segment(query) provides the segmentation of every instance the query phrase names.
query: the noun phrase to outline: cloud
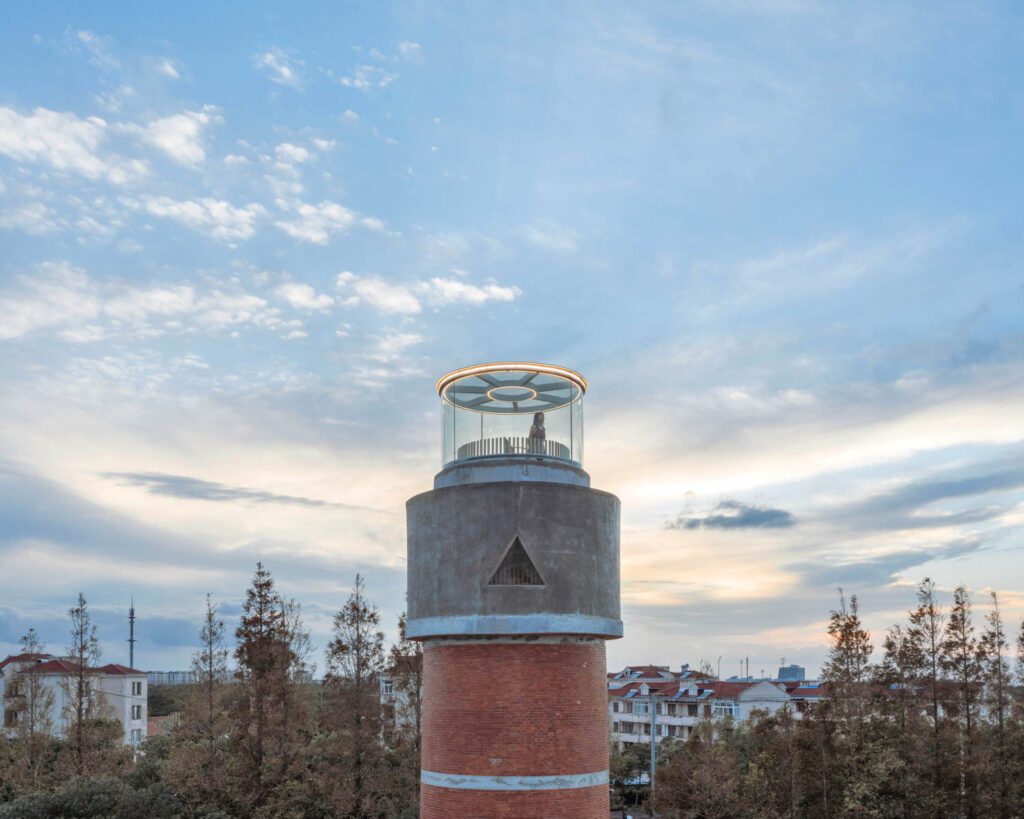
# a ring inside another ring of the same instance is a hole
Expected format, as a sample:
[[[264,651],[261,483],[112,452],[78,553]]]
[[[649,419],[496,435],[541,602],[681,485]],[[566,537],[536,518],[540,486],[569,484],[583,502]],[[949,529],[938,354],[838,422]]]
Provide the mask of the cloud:
[[[942,546],[930,549],[899,549],[882,555],[860,560],[849,560],[840,555],[823,555],[817,560],[792,563],[782,568],[801,574],[806,584],[812,587],[833,587],[839,585],[866,587],[885,585],[892,582],[898,574],[936,560],[953,559],[976,553],[984,547],[980,540],[958,540]]]
[[[103,307],[104,314],[115,320],[133,324],[141,324],[153,316],[167,316],[193,312],[196,305],[196,294],[191,286],[181,285],[168,287],[159,287],[148,289],[132,289],[121,295],[107,301]]]
[[[984,521],[1001,515],[1005,510],[996,505],[964,510],[951,510],[922,511],[931,505],[946,500],[954,500],[1024,488],[1024,466],[1017,462],[993,462],[975,466],[971,475],[954,475],[911,481],[852,503],[846,503],[823,510],[822,515],[827,520],[842,521],[844,525],[860,529],[888,529],[935,528]]]
[[[357,304],[361,299],[384,313],[395,313],[411,315],[420,313],[422,309],[420,302],[410,289],[404,285],[391,283],[378,276],[358,277],[349,272],[344,272],[338,276],[337,283],[338,289],[350,287],[356,295],[346,300],[345,304]]]
[[[254,235],[257,221],[265,215],[265,209],[257,203],[251,203],[245,206],[237,207],[226,201],[206,197],[198,200],[174,200],[166,196],[144,198],[141,204],[147,212],[159,217],[170,219],[221,241],[231,241],[249,239]]]
[[[284,338],[297,338],[303,333],[301,320],[283,318],[279,309],[268,304],[267,300],[251,293],[215,290],[200,292],[190,283],[162,284],[150,287],[128,287],[108,284],[101,288],[85,271],[63,262],[49,262],[37,267],[33,274],[18,277],[19,286],[0,293],[0,340],[17,338],[45,328],[57,329],[63,341],[83,344],[125,334],[135,338],[153,338],[167,333],[216,332],[243,324],[278,332]],[[317,296],[311,292],[290,292],[295,301],[322,306],[327,296]]]
[[[169,58],[161,58],[157,64],[157,71],[164,76],[175,80],[180,78],[180,72],[175,61]]]
[[[0,340],[17,338],[43,328],[92,319],[99,314],[101,305],[95,289],[85,271],[64,262],[48,262],[39,266],[35,275],[19,277],[20,289],[0,295]]]
[[[317,294],[309,284],[289,282],[281,285],[275,290],[276,294],[295,308],[314,310],[321,310],[329,308],[334,303],[334,299],[326,294]]]
[[[205,106],[201,111],[189,111],[156,120],[141,130],[140,135],[143,141],[163,151],[179,164],[194,166],[204,162],[206,155],[202,141],[203,130],[212,123],[224,122],[213,106]]]
[[[394,333],[387,335],[373,338],[374,345],[367,355],[371,360],[387,363],[395,361],[403,357],[405,353],[409,348],[422,343],[423,337],[414,333]]]
[[[520,231],[524,238],[532,244],[543,249],[559,252],[570,252],[576,250],[580,236],[578,232],[567,228],[549,225],[543,226],[527,225],[522,227]]]
[[[333,502],[320,499],[287,495],[218,483],[185,476],[143,472],[111,472],[100,475],[124,485],[138,486],[153,494],[185,499],[218,502],[234,502],[271,503],[316,508],[328,508],[367,511],[380,511],[365,507]]]
[[[689,530],[702,528],[719,529],[770,528],[785,528],[794,526],[796,521],[793,515],[785,510],[767,507],[750,505],[734,500],[723,500],[709,513],[702,516],[688,516],[680,515],[677,519],[666,524],[666,528],[672,529]]]
[[[102,69],[118,69],[120,64],[112,49],[112,38],[100,35],[88,30],[80,30],[69,34],[70,47],[75,50],[84,50],[88,56],[90,64]]]
[[[297,89],[302,87],[302,82],[301,70],[303,65],[302,61],[293,59],[282,48],[274,47],[266,51],[252,56],[252,62],[255,68],[267,74],[270,80],[276,84],[282,85]]]
[[[0,212],[0,228],[15,230],[20,230],[33,235],[41,235],[59,231],[67,226],[54,209],[41,202],[31,202]]]
[[[315,244],[326,244],[336,234],[347,232],[355,222],[356,213],[336,202],[324,201],[316,205],[308,203],[290,203],[279,199],[278,204],[283,210],[295,213],[294,218],[275,220],[275,225],[289,235],[298,240]]]
[[[398,78],[399,74],[387,70],[381,67],[368,64],[363,64],[352,67],[349,75],[339,78],[338,82],[343,86],[365,91],[375,88],[385,88],[392,84]]]
[[[100,148],[108,133],[108,123],[97,116],[82,119],[71,113],[57,112],[38,107],[29,115],[22,115],[13,109],[0,106],[0,153],[18,162],[33,162],[49,166],[55,170],[75,173],[90,179],[104,179],[116,185],[122,185],[145,175],[149,171],[144,161],[101,154]]]
[[[404,60],[412,62],[419,62],[422,58],[422,49],[420,44],[410,41],[403,41],[398,44],[399,57]]]
[[[305,163],[315,159],[315,155],[306,148],[289,143],[282,143],[275,147],[275,151],[278,161],[290,163]]]
[[[523,292],[516,286],[501,286],[493,283],[479,286],[455,279],[435,277],[419,285],[419,290],[425,294],[428,300],[435,304],[443,305],[452,304],[462,304],[479,305],[489,301],[512,302]]]

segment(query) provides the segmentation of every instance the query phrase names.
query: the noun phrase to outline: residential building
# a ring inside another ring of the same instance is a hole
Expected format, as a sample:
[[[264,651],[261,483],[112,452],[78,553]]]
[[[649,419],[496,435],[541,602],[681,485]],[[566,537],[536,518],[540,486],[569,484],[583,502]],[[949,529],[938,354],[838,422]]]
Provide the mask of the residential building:
[[[713,723],[729,718],[737,721],[748,720],[754,711],[776,712],[787,707],[798,720],[826,695],[820,686],[766,680],[734,682],[716,680],[698,672],[692,672],[685,665],[679,674],[674,674],[665,666],[633,666],[608,676],[610,739],[619,748],[635,743],[649,744],[653,732],[659,743],[666,738],[686,740],[703,720]]]
[[[66,692],[70,680],[79,668],[67,659],[48,654],[20,654],[9,656],[0,663],[0,706],[3,729],[10,736],[16,732],[18,720],[23,707],[28,675],[33,675],[52,696],[52,708],[49,716],[51,733],[55,736],[64,736],[69,724],[69,704]],[[137,746],[147,737],[147,673],[116,664],[86,669],[95,684],[104,714],[123,725],[123,744]]]

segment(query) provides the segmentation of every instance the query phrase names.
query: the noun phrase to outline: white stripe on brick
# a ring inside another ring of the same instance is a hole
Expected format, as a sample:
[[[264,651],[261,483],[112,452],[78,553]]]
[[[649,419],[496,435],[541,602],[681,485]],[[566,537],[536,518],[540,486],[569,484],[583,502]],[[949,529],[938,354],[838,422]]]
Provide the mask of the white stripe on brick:
[[[609,774],[608,770],[582,774],[566,774],[546,776],[483,776],[452,774],[421,770],[421,782],[427,785],[455,789],[478,790],[512,791],[560,790],[582,788],[608,784]]]

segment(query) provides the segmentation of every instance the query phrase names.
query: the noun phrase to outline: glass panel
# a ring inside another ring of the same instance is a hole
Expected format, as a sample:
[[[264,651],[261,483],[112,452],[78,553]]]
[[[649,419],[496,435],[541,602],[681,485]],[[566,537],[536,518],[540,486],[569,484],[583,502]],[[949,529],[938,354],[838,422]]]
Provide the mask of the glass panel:
[[[443,389],[443,460],[445,464],[472,459],[511,456],[532,456],[567,461],[582,465],[582,390],[579,384],[558,374],[521,369],[487,372],[465,376],[449,383]]]

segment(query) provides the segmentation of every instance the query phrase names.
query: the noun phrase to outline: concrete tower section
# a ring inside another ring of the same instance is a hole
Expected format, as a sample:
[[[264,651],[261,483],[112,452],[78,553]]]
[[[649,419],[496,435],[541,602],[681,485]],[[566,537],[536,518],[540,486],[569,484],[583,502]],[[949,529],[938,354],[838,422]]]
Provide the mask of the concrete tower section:
[[[436,385],[444,406],[443,469],[434,479],[434,489],[408,500],[408,635],[424,644],[424,673],[421,775],[421,817],[553,817],[606,819],[609,813],[607,700],[605,640],[622,637],[619,596],[619,502],[616,496],[590,488],[590,478],[582,467],[584,377],[563,367],[519,362],[508,362],[463,368],[444,376]]]

